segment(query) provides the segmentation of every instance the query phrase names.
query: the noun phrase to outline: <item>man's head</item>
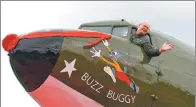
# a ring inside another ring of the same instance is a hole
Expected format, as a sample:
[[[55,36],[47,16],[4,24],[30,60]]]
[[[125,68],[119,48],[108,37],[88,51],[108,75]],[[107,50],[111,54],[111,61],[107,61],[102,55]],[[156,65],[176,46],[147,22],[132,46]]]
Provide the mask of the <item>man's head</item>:
[[[151,25],[147,22],[142,22],[144,23],[139,24],[137,31],[137,34],[146,35],[148,33],[150,26]]]

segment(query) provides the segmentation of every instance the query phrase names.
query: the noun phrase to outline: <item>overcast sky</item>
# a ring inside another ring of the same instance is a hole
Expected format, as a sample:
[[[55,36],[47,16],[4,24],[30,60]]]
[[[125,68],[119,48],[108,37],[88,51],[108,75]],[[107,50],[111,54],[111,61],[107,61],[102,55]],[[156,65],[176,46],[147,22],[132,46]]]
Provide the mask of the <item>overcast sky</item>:
[[[80,24],[87,22],[103,20],[114,20],[123,18],[128,21],[132,21],[138,23],[142,21],[147,20],[151,23],[152,28],[157,30],[168,34],[186,43],[195,47],[195,2],[186,2],[182,1],[172,2],[157,2],[153,1],[149,2],[141,1],[140,2],[136,1],[117,1],[113,2],[107,1],[106,2],[100,1],[89,1],[85,2],[83,1],[77,2],[79,1],[49,2],[28,2],[2,1],[1,4],[1,40],[5,37],[6,34],[13,33],[19,33],[31,32],[31,31],[49,28],[73,28],[77,29]],[[7,66],[2,66],[2,73],[1,77],[2,83],[2,101],[3,107],[14,107],[12,106],[21,107],[36,107],[39,105],[27,94],[17,80],[12,71],[10,67],[6,51],[2,50],[1,57],[1,63]]]
[[[106,2],[100,1],[70,1],[54,2],[50,2],[2,2],[2,20],[1,18],[2,24],[2,31],[6,33],[25,32],[31,31],[36,29],[55,28],[77,28],[81,23],[93,21],[119,19],[123,18],[129,21],[134,21],[132,22],[138,23],[142,21],[147,20],[151,23],[152,28],[171,35],[195,47],[195,6],[194,1],[180,1],[172,2],[164,1],[160,2],[150,1],[147,2],[143,1],[104,1]]]

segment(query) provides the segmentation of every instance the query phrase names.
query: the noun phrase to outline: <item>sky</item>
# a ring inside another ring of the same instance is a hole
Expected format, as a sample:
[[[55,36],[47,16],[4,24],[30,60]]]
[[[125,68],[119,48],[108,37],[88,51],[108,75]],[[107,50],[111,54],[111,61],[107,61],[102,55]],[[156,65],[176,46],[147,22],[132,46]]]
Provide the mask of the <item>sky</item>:
[[[161,1],[157,2],[153,1],[84,1],[79,1],[43,2],[28,1],[24,2],[24,1],[19,2],[13,1],[2,1],[1,4],[1,41],[8,33],[14,33],[18,34],[27,33],[36,30],[51,28],[77,29],[81,23],[104,20],[116,20],[125,19],[128,21],[133,22],[137,24],[143,21],[147,21],[151,24],[151,28],[162,32],[170,35],[194,47],[195,47],[195,1]],[[2,107],[10,107],[14,106],[27,107],[39,107],[39,105],[27,94],[19,83],[16,79],[10,67],[7,55],[4,50],[1,50],[1,62],[7,66],[2,66],[1,81],[2,79]]]

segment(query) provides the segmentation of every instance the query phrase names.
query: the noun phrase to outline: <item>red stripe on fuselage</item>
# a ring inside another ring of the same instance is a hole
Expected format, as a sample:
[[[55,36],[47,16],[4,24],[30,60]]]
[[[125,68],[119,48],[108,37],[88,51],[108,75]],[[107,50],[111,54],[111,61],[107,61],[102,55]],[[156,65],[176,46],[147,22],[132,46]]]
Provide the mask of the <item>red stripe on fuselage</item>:
[[[51,76],[49,76],[45,82],[36,90],[28,93],[39,103],[41,107],[103,107],[102,105],[87,97],[64,84],[58,80]]]
[[[59,31],[55,32],[53,31],[49,32],[51,31],[48,31],[44,32],[35,32],[21,36],[20,35],[20,39],[38,38],[45,37],[54,37],[58,36],[69,37],[86,38],[100,38],[95,41],[89,41],[88,44],[90,44],[83,47],[85,48],[90,48],[96,45],[101,42],[103,41],[101,40],[110,39],[112,36],[111,35],[99,32],[87,31],[63,31],[57,32]]]

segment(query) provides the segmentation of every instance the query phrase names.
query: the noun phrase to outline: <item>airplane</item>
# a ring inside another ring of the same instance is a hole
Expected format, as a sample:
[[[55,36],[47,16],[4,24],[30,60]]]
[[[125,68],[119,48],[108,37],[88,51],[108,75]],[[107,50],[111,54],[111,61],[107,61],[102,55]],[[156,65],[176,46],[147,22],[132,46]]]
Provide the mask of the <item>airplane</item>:
[[[47,107],[120,107],[118,106],[127,107],[194,107],[194,102],[194,60],[195,54],[192,48],[176,39],[159,32],[151,30],[149,34],[152,44],[157,47],[160,47],[166,40],[170,42],[175,46],[173,50],[166,52],[159,56],[155,57],[149,57],[141,48],[130,41],[131,36],[131,32],[138,28],[137,26],[122,19],[123,20],[107,21],[101,21],[85,23],[81,24],[78,29],[49,29],[31,32],[26,34],[19,35],[15,34],[9,34],[3,39],[2,44],[4,50],[8,52],[11,67],[18,80],[24,88],[40,106]],[[130,82],[134,85],[129,85]],[[124,81],[123,79],[129,77]],[[137,83],[138,88],[135,87]],[[122,75],[119,78],[118,75]]]

